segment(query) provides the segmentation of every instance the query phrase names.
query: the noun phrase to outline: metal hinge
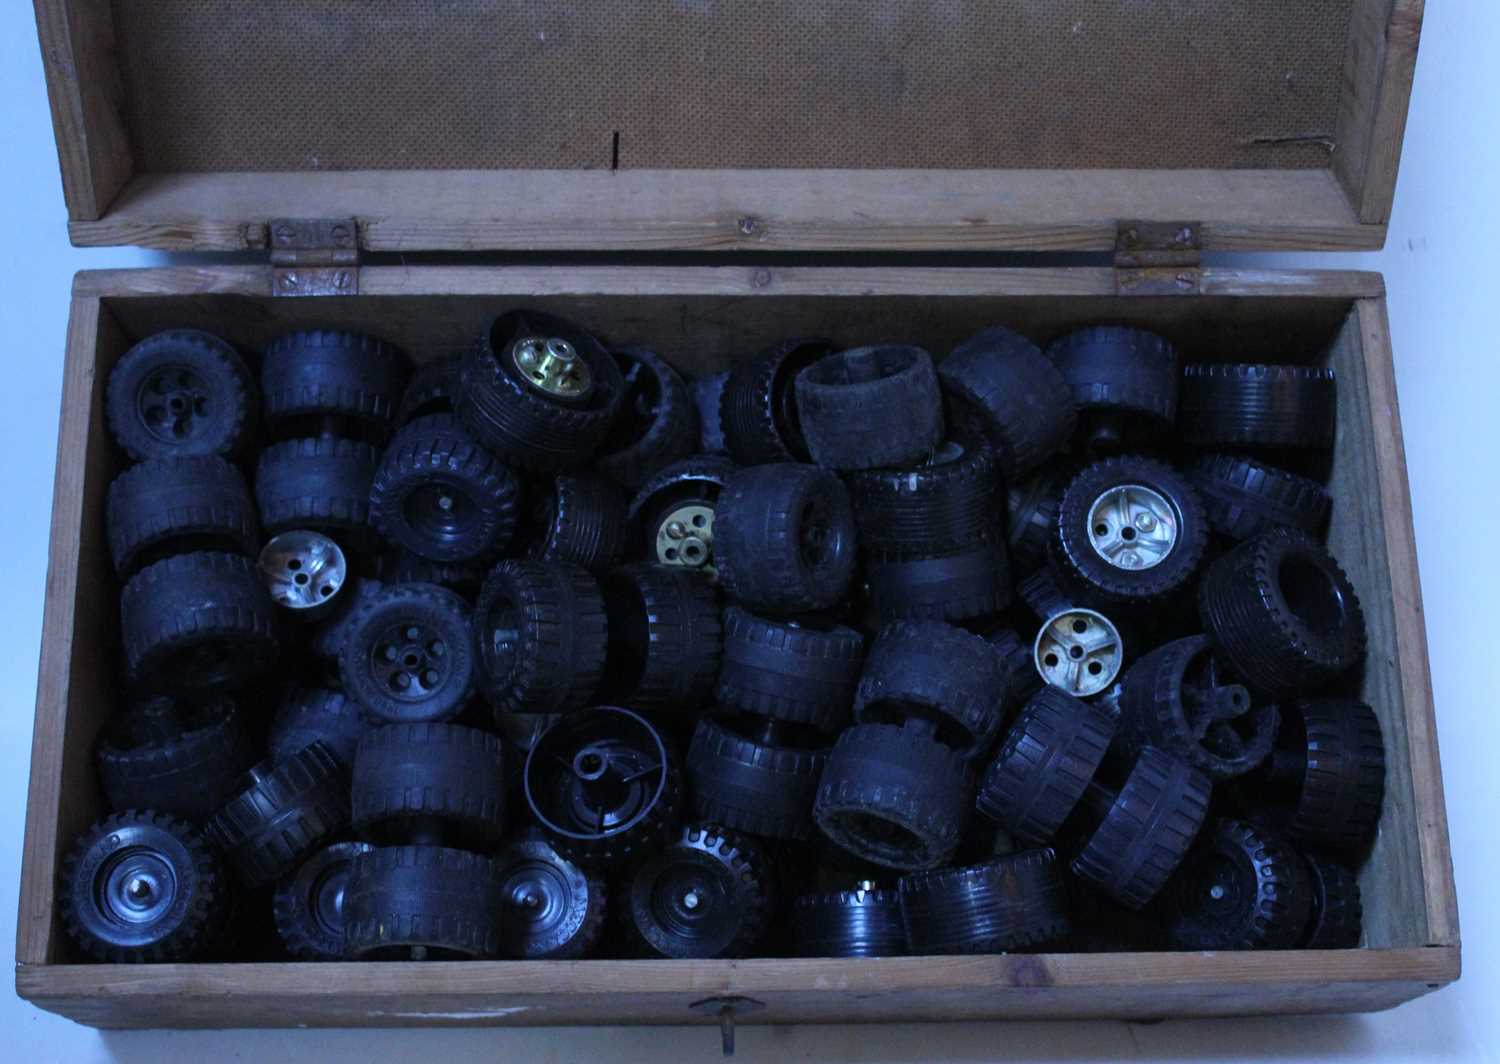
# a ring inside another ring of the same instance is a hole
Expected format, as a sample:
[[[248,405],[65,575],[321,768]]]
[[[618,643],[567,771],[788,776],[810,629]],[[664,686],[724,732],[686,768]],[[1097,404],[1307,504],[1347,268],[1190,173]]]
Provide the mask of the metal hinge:
[[[353,295],[358,293],[359,283],[358,227],[354,219],[276,219],[269,223],[270,258],[273,268],[272,295],[293,296]]]
[[[1122,221],[1118,224],[1115,253],[1116,289],[1120,295],[1165,295],[1198,294],[1201,289],[1201,224],[1194,222],[1168,222]]]

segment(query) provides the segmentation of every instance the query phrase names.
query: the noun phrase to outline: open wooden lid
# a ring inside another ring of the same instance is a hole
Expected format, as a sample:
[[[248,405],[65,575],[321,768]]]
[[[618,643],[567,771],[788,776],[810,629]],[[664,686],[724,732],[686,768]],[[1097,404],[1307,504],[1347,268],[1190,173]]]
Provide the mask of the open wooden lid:
[[[538,249],[685,250],[1110,250],[1124,221],[1196,222],[1204,249],[1375,249],[1385,241],[1424,0],[988,0],[256,0],[35,0],[74,244],[215,251],[266,247],[271,219],[356,219],[360,247],[373,251]]]

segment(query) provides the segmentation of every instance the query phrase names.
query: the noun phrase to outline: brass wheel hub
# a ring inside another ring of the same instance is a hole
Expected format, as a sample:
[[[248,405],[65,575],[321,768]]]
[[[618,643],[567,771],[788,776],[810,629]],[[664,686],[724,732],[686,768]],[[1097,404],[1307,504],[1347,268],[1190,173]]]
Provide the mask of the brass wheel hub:
[[[656,540],[656,555],[660,564],[697,569],[713,575],[716,571],[712,559],[714,510],[700,501],[680,506],[667,514],[659,525]]]
[[[511,350],[511,358],[516,367],[529,383],[545,393],[563,398],[577,399],[584,395],[592,385],[592,375],[587,365],[570,342],[560,337],[523,337],[515,342]]]

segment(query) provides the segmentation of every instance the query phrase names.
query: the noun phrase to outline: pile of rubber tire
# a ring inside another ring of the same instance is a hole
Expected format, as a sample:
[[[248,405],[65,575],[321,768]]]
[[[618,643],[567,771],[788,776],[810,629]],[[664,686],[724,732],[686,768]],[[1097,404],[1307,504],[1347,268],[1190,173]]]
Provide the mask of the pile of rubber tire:
[[[1358,696],[1366,630],[1354,588],[1322,544],[1337,401],[1332,371],[1290,365],[1184,364],[1166,338],[1123,327],[1086,327],[1040,347],[1004,328],[985,329],[936,362],[921,348],[789,340],[692,383],[647,349],[608,346],[578,324],[523,309],[500,315],[468,352],[413,367],[393,344],[343,331],[305,331],[273,339],[254,360],[202,331],[161,332],[134,345],[109,374],[109,429],[131,465],[109,487],[104,535],[120,582],[120,704],[101,728],[94,751],[109,815],[79,836],[61,868],[59,917],[82,954],[101,960],[869,956],[1044,950],[1349,948],[1361,940],[1358,868],[1375,836],[1384,794],[1384,747],[1375,714]]]

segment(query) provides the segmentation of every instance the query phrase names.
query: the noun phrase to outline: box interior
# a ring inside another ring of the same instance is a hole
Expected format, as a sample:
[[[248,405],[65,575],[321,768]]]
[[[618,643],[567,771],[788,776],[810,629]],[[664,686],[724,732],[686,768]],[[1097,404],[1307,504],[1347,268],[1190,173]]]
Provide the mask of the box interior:
[[[1099,322],[1129,323],[1161,331],[1177,344],[1185,360],[1310,361],[1334,366],[1339,376],[1339,423],[1330,476],[1335,505],[1328,543],[1356,586],[1369,621],[1369,653],[1361,674],[1347,688],[1371,703],[1380,719],[1388,748],[1387,793],[1380,833],[1362,875],[1367,949],[1427,946],[1429,937],[1392,597],[1357,302],[1347,298],[1200,297],[1191,299],[1137,299],[1089,296],[859,296],[579,295],[543,297],[480,295],[409,295],[307,300],[195,294],[105,298],[100,311],[88,441],[82,475],[83,512],[75,625],[71,642],[62,771],[52,849],[54,864],[81,829],[103,812],[92,765],[92,742],[117,702],[117,589],[104,542],[104,495],[110,479],[121,467],[103,420],[103,395],[110,367],[132,342],[163,328],[196,326],[233,341],[250,357],[280,331],[311,326],[365,330],[402,344],[419,361],[461,350],[507,305],[523,302],[575,318],[606,336],[650,345],[690,374],[714,372],[784,336],[819,333],[851,345],[880,340],[917,342],[940,354],[980,327],[1004,323],[1043,343],[1068,328]],[[21,962],[55,964],[75,960],[54,918],[42,948]],[[26,901],[40,920],[51,908],[51,893]]]

